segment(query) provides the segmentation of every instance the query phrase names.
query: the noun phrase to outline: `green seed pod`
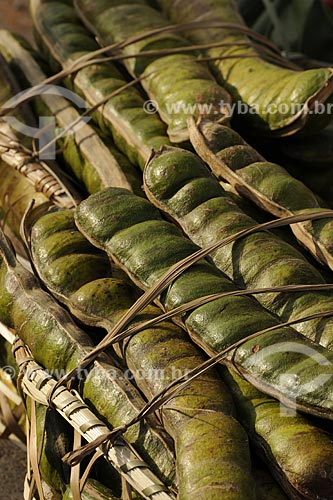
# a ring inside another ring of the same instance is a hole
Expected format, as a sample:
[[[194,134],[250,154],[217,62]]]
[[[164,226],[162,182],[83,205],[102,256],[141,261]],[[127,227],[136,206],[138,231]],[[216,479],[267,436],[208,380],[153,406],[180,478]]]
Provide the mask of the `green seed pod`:
[[[238,417],[246,429],[255,447],[263,457],[273,468],[274,475],[291,498],[306,498],[328,500],[333,499],[333,481],[332,436],[319,428],[300,414],[293,415],[288,409],[281,407],[277,401],[264,395],[240,377],[232,370],[224,370],[223,378],[231,389],[238,409]]]
[[[201,159],[192,153],[177,148],[164,148],[151,159],[145,169],[144,178],[146,194],[152,203],[173,218],[192,241],[202,247],[213,244],[238,232],[256,226],[256,221],[247,216],[231,199],[216,179],[209,171]],[[264,288],[298,284],[303,285],[325,283],[321,273],[311,265],[302,254],[286,242],[269,232],[259,231],[215,251],[212,255],[215,264],[242,288]],[[285,321],[299,319],[315,312],[331,310],[333,302],[331,293],[315,291],[311,292],[287,292],[257,294],[256,298],[265,307]],[[299,324],[294,327],[307,337],[333,350],[333,318],[320,318]]]
[[[269,394],[290,404],[296,400],[299,409],[321,417],[332,418],[331,378],[333,353],[311,342],[291,328],[279,327],[277,320],[254,299],[243,296],[221,298],[196,308],[183,319],[192,338],[210,354],[215,354],[254,333],[274,326],[276,330],[263,333],[260,337],[246,341],[232,353],[227,355],[226,362],[235,364],[244,377]],[[110,188],[89,197],[76,210],[76,223],[80,230],[97,246],[105,250],[125,269],[135,282],[145,289],[154,284],[173,264],[195,252],[199,248],[184,237],[175,226],[163,220],[158,211],[148,202],[122,189]],[[201,260],[176,278],[159,299],[165,309],[172,309],[191,300],[212,294],[235,290],[235,285],[214,266],[205,260]],[[290,373],[297,374],[298,385],[293,382]],[[304,390],[308,382],[312,388],[311,393]]]
[[[306,212],[322,211],[316,195],[301,182],[292,177],[286,170],[279,165],[267,161],[255,150],[245,142],[239,134],[226,127],[210,122],[203,122],[197,126],[192,122],[190,126],[191,140],[198,154],[210,167],[217,177],[227,179],[243,195],[249,198],[262,208],[276,216],[286,216]],[[309,221],[292,225],[291,227],[296,237],[314,256],[318,260],[333,269],[333,243],[332,239],[333,223],[331,218],[314,221]]]
[[[169,16],[172,22],[181,23],[200,22],[203,27],[186,33],[192,42],[204,44],[223,43],[224,45],[207,49],[205,53],[212,58],[211,67],[218,80],[231,94],[236,104],[236,110],[240,102],[248,108],[248,112],[244,113],[244,106],[240,111],[238,119],[248,126],[265,134],[290,135],[303,129],[311,131],[325,127],[329,122],[331,117],[328,109],[323,113],[315,112],[316,106],[324,103],[331,96],[333,89],[333,73],[331,68],[322,68],[300,71],[280,66],[286,63],[274,52],[269,51],[265,61],[263,54],[267,53],[267,47],[253,43],[244,33],[245,25],[233,0],[201,0],[190,3],[186,0],[158,0],[165,13]],[[205,23],[211,24],[222,23],[229,23],[229,29],[218,28],[214,29],[205,27]]]
[[[62,149],[62,153],[67,164],[89,194],[109,186],[123,187],[135,191],[138,195],[141,190],[141,185],[138,172],[129,162],[125,156],[117,150],[111,140],[105,141],[98,136],[98,132],[88,123],[81,122],[73,134],[66,134],[57,141],[58,146]],[[31,48],[24,46],[18,38],[9,32],[2,30],[0,34],[0,50],[15,69],[24,76],[20,80],[25,79],[29,88],[45,80],[46,76],[38,64]],[[79,112],[63,97],[53,95],[51,96],[41,94],[35,103],[39,116],[51,116],[55,118],[57,128],[64,131],[79,119]]]
[[[144,99],[134,87],[128,87],[110,99],[94,113],[93,117],[104,133],[111,134],[117,147],[128,157],[133,164],[143,167],[150,155],[152,149],[157,149],[164,144],[169,144],[165,126],[156,114],[152,115],[147,114],[144,109]],[[80,56],[88,55],[99,47],[92,37],[88,34],[80,23],[72,5],[65,0],[56,1],[52,0],[32,0],[30,5],[33,19],[39,43],[52,61],[56,61],[58,67],[68,69]],[[115,66],[110,63],[101,63],[88,66],[76,72],[74,78],[66,80],[66,84],[72,88],[92,106],[99,102],[128,83]]]
[[[92,341],[83,331],[79,329],[65,310],[46,293],[42,291],[36,279],[17,262],[3,235],[1,235],[0,298],[0,320],[8,326],[15,329],[22,340],[29,346],[36,361],[48,369],[53,376],[58,378],[77,366],[80,360],[93,349]],[[115,366],[113,361],[108,355],[99,357],[85,378],[82,391],[85,401],[92,406],[99,417],[114,427],[120,426],[134,418],[145,403],[139,393],[125,377],[122,371]],[[134,425],[126,432],[125,436],[159,477],[168,484],[173,484],[175,475],[173,458],[168,445],[160,432],[160,426],[154,416],[148,418],[149,425],[144,422]]]
[[[222,495],[226,498],[238,500],[254,498],[254,486],[250,473],[250,463],[246,437],[242,429],[232,416],[233,411],[229,396],[214,369],[192,382],[166,405],[161,410],[162,421],[175,442],[179,495],[180,500],[208,499],[212,500]],[[78,231],[73,230],[74,220],[73,213],[69,211],[58,211],[49,213],[39,219],[31,228],[31,249],[34,263],[40,277],[49,290],[65,303],[77,318],[89,325],[95,324],[110,330],[134,302],[136,294],[126,281],[107,277],[108,273],[102,278],[95,261],[99,253]],[[124,343],[121,348],[116,346],[117,354],[123,357],[141,391],[150,399],[176,378],[201,364],[205,360],[199,349],[191,343],[185,332],[171,322],[165,322],[155,327],[146,329]],[[149,306],[136,317],[135,322],[153,319],[160,311],[155,307]],[[71,268],[82,267],[83,260],[87,272],[82,271],[72,278]]]
[[[291,175],[303,183],[323,200],[320,202],[323,207],[326,203],[331,209],[333,206],[333,174],[331,165],[327,165],[327,166],[314,163],[310,165],[295,162],[295,160],[291,160],[287,157],[280,157],[279,161],[289,173]]]
[[[195,56],[181,51],[182,47],[187,47],[191,44],[178,34],[174,34],[169,31],[152,36],[128,45],[123,51],[124,55],[134,55],[139,57],[124,59],[123,62],[129,72],[134,76],[143,76],[142,84],[150,99],[157,103],[160,116],[168,125],[168,134],[171,140],[176,143],[188,140],[187,118],[189,114],[195,115],[204,114],[213,120],[226,121],[230,118],[231,99],[228,93],[216,83],[207,66],[197,60]],[[84,22],[97,37],[104,46],[123,42],[130,38],[139,37],[146,33],[165,28],[169,25],[167,19],[159,12],[144,2],[125,2],[111,1],[107,3],[103,1],[75,0],[76,8]],[[180,53],[169,55],[159,55],[159,49],[178,49]],[[140,53],[153,50],[155,54],[140,57]]]

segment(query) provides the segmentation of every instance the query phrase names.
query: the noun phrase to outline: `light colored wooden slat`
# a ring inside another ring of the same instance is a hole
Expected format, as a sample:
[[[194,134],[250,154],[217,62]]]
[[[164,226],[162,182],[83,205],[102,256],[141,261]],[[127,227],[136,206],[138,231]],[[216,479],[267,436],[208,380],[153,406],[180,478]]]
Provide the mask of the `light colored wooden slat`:
[[[109,449],[106,457],[131,486],[146,500],[174,500],[174,496],[169,491],[160,491],[153,494],[145,494],[145,490],[158,485],[164,486],[148,467],[136,467],[125,472],[127,464],[141,459],[123,438],[118,440]],[[110,431],[103,422],[99,420],[83,401],[75,391],[70,391],[61,386],[59,389],[56,389],[52,398],[52,403],[57,410],[69,423],[73,427],[83,436],[86,441],[91,442]],[[29,361],[24,364],[24,375],[22,381],[22,387],[25,392],[36,401],[44,405],[48,405],[48,399],[57,382],[52,378],[36,363]],[[16,353],[18,364],[23,358],[23,350],[21,347]],[[75,407],[77,402],[81,402],[80,408],[71,410],[71,407]],[[89,422],[94,424],[85,431],[84,427],[89,427]],[[64,402],[72,400],[70,402],[64,406]],[[24,355],[28,356],[27,351]]]

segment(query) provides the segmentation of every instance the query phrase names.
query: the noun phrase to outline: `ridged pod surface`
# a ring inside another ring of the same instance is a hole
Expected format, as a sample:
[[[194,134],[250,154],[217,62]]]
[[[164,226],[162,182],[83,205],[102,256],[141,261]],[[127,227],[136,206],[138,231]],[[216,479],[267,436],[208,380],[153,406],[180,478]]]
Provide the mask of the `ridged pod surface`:
[[[282,407],[275,399],[267,397],[239,376],[232,370],[225,370],[222,377],[231,389],[238,412],[238,418],[246,429],[251,440],[261,456],[271,465],[274,474],[285,490],[293,498],[303,498],[329,500],[333,500],[333,462],[332,453],[333,439],[332,435],[316,426],[313,422],[302,415]]]
[[[222,42],[224,46],[211,48],[206,50],[207,55],[215,59],[210,63],[215,75],[230,93],[237,104],[240,100],[255,112],[240,113],[240,118],[247,124],[263,133],[282,135],[288,135],[305,128],[312,130],[326,126],[331,118],[329,111],[322,113],[311,113],[315,108],[316,103],[322,104],[331,96],[333,89],[333,71],[330,67],[298,71],[283,67],[264,59],[261,45],[258,49],[244,33],[238,30],[246,27],[233,0],[196,0],[192,2],[185,0],[157,0],[172,22],[181,23],[197,22],[230,23],[237,27],[233,29],[212,29],[204,26],[186,33],[193,42],[202,44]]]
[[[228,362],[236,365],[246,379],[269,394],[289,403],[297,398],[298,408],[310,413],[332,419],[332,387],[331,382],[333,353],[313,343],[289,327],[279,327],[276,318],[251,297],[236,296],[222,298],[196,308],[183,319],[187,329],[195,342],[210,354],[215,354],[256,332],[274,326],[276,330],[267,332],[256,338],[246,341],[227,357]],[[194,253],[199,248],[184,237],[174,225],[163,220],[157,209],[148,202],[122,189],[110,188],[91,196],[80,204],[76,211],[76,223],[93,244],[103,249],[123,267],[137,284],[145,289],[153,285],[172,265]],[[234,284],[220,271],[206,260],[201,260],[176,278],[159,299],[165,309],[171,309],[196,298],[237,289]],[[298,384],[290,374],[297,375]]]
[[[147,165],[144,173],[145,191],[151,202],[174,219],[193,242],[202,247],[215,243],[238,232],[256,225],[256,221],[249,217],[235,204],[200,158],[190,152],[174,148],[164,148],[153,157]],[[264,288],[288,285],[317,284],[324,283],[324,279],[318,270],[313,267],[299,251],[271,232],[259,231],[215,251],[212,255],[215,264],[242,288]],[[284,321],[298,319],[316,312],[333,309],[333,298],[331,292],[288,292],[256,294],[257,300],[265,307],[277,315]],[[320,318],[299,324],[294,327],[307,337],[333,350],[333,318]]]
[[[134,164],[143,167],[150,154],[152,149],[158,149],[161,145],[170,143],[166,133],[166,127],[156,114],[150,115],[145,112],[144,107],[145,100],[134,87],[127,87],[96,110],[93,117],[104,133],[111,133],[116,145],[130,160]],[[32,0],[30,5],[33,20],[39,43],[53,64],[67,69],[82,56],[87,55],[100,47],[84,28],[79,21],[71,3],[66,0]],[[103,63],[90,65],[76,72],[74,78],[66,79],[66,84],[72,88],[87,101],[89,105],[93,106],[128,83],[118,69],[110,63]]]
[[[207,163],[218,178],[224,178],[237,189],[239,193],[248,198],[265,210],[276,216],[286,216],[301,213],[320,211],[324,210],[320,205],[317,196],[300,181],[294,178],[280,165],[267,161],[236,132],[227,127],[207,121],[203,121],[197,125],[191,121],[190,128],[191,141],[200,157]],[[292,225],[291,228],[297,238],[314,256],[318,260],[333,269],[333,218],[327,218],[321,220],[304,222]]]
[[[15,329],[20,338],[28,345],[36,361],[49,370],[52,375],[58,378],[77,366],[80,360],[92,350],[93,344],[87,334],[78,328],[68,313],[40,287],[35,277],[18,263],[3,236],[1,234],[0,295],[0,321],[9,327]],[[144,401],[136,389],[125,377],[122,371],[115,366],[108,355],[99,357],[87,375],[83,385],[82,393],[85,400],[95,411],[98,416],[114,427],[120,426],[134,417],[144,405]],[[154,417],[148,417],[149,425],[145,423],[136,424],[127,431],[125,436],[133,445],[142,457],[167,485],[174,481],[174,461],[170,450],[160,433],[160,427]],[[101,255],[94,263],[104,273],[108,266],[107,259]]]
[[[228,93],[216,83],[206,64],[199,62],[195,55],[188,52],[166,55],[159,55],[158,50],[163,49],[178,49],[191,45],[179,34],[164,32],[130,44],[122,50],[124,54],[140,56],[142,51],[158,51],[153,55],[126,59],[122,62],[133,76],[143,76],[142,85],[151,99],[158,104],[158,110],[162,118],[168,125],[168,134],[172,142],[178,143],[188,140],[187,118],[189,114],[195,115],[200,114],[200,106],[207,103],[205,115],[211,119],[224,122],[230,118],[231,99]],[[75,6],[80,16],[91,31],[97,36],[99,41],[105,46],[125,41],[131,38],[140,37],[149,32],[167,27],[170,23],[159,11],[148,5],[148,2],[126,1],[105,1],[75,0]]]
[[[60,96],[42,94],[34,102],[38,116],[51,116],[55,118],[57,130],[65,130],[75,123],[77,123],[74,134],[67,133],[56,142],[61,150],[67,164],[86,191],[91,194],[108,186],[125,187],[139,194],[140,188],[139,172],[115,146],[110,138],[103,140],[89,123],[78,122],[80,114],[72,105],[70,101]],[[0,30],[0,50],[6,59],[17,72],[22,85],[23,78],[29,88],[39,84],[47,79],[36,59],[36,54],[28,44],[8,31]],[[89,121],[89,117],[85,119]]]
[[[246,391],[252,395],[257,395],[256,399],[248,402],[255,408],[252,413],[243,411],[240,418],[249,435],[256,443],[274,471],[280,471],[277,477],[287,491],[309,492],[309,498],[323,498],[331,486],[328,473],[324,478],[320,474],[321,470],[330,470],[333,453],[332,442],[329,435],[300,415],[280,417],[280,406],[278,402],[262,394],[239,377],[230,376],[225,379],[231,386],[237,405],[241,410],[246,403],[245,394],[243,399],[236,397]],[[34,263],[40,277],[47,288],[70,308],[71,312],[86,324],[103,326],[108,329],[112,327],[134,300],[133,290],[123,280],[108,278],[94,280],[94,267],[93,256],[98,250],[91,249],[86,255],[86,265],[90,270],[90,281],[82,286],[87,277],[81,278],[82,273],[78,276],[71,273],[59,282],[49,270],[68,266],[75,257],[79,260],[82,249],[75,245],[70,245],[69,241],[84,241],[75,232],[71,222],[72,213],[68,211],[59,211],[42,216],[32,227],[31,236],[31,246]],[[163,383],[162,379],[154,383],[141,377],[145,373],[156,373],[156,380],[161,372],[167,372],[174,360],[173,356],[182,342],[184,348],[189,345],[180,329],[169,323],[164,323],[162,332],[161,327],[148,329],[129,341],[118,351],[121,356],[123,352],[135,378],[140,374],[137,383],[145,394],[151,397]],[[257,495],[260,500],[285,498],[283,494],[269,477],[269,475],[255,469],[256,475]],[[304,428],[311,438],[311,453],[307,454],[306,460],[299,461]],[[174,368],[180,372],[199,362],[192,346],[194,362],[190,363],[187,358],[177,356],[177,362]],[[159,312],[152,307],[148,307],[136,320],[146,319]],[[277,434],[271,434],[269,425],[272,420],[279,423]],[[166,425],[170,424],[170,413],[167,409],[162,410]],[[267,404],[274,411],[270,421],[270,414],[264,411]],[[177,406],[184,404],[183,398],[177,400]],[[190,409],[189,400],[186,400],[187,413]],[[271,445],[280,441],[280,447]],[[179,422],[177,418],[177,431],[179,435]],[[175,427],[170,430],[175,437]],[[197,394],[202,387],[198,383]],[[266,424],[262,432],[262,421]],[[195,445],[191,453],[196,454]],[[175,409],[175,403],[168,404]],[[179,460],[184,461],[183,454]],[[201,453],[201,468],[203,462]],[[59,252],[61,256],[59,265]]]
[[[168,403],[161,411],[163,423],[175,442],[179,495],[180,500],[217,500],[221,498],[242,500],[255,498],[253,479],[250,474],[250,462],[246,436],[238,423],[232,416],[233,412],[230,396],[215,370],[211,370],[191,383]],[[34,263],[42,280],[49,290],[67,305],[73,314],[85,323],[98,325],[110,329],[135,301],[134,289],[124,280],[109,278],[106,272],[103,279],[97,271],[95,261],[99,251],[90,244],[79,231],[74,229],[74,217],[72,211],[59,211],[49,213],[42,217],[31,227],[31,246]],[[117,354],[123,356],[139,387],[147,398],[151,398],[176,378],[201,364],[205,359],[199,349],[193,345],[185,332],[171,322],[166,322],[140,332],[117,349]],[[160,313],[158,308],[149,305],[136,317],[135,322],[151,319]]]

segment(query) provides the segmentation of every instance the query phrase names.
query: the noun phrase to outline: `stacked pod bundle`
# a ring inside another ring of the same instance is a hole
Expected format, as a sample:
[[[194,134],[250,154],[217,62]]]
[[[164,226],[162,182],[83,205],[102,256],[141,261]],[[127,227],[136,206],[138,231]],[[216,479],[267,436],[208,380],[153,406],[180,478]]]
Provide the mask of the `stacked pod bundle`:
[[[249,128],[265,134],[273,134],[281,136],[292,134],[304,129],[310,132],[325,127],[331,119],[329,108],[323,113],[315,113],[315,107],[324,103],[330,98],[333,90],[333,70],[327,67],[301,71],[280,66],[281,60],[271,62],[263,57],[263,46],[254,45],[247,36],[246,26],[239,13],[234,0],[198,0],[192,3],[185,0],[157,0],[163,10],[169,17],[172,22],[181,23],[199,22],[201,27],[186,32],[191,41],[203,44],[216,43],[221,45],[206,49],[207,55],[212,58],[211,66],[216,77],[228,90],[236,103],[241,102],[250,108],[246,114],[241,110],[240,117]],[[226,23],[230,26],[221,29],[221,23]]]
[[[247,445],[247,439],[242,428],[233,417],[233,409],[229,393],[215,371],[211,371],[192,382],[161,410],[162,422],[175,441],[176,460],[180,499],[217,499],[222,497],[237,500],[255,498],[254,483],[251,477],[249,451]],[[69,211],[56,211],[44,215],[32,227],[30,236],[33,260],[39,275],[45,285],[54,295],[68,306],[74,316],[89,325],[103,326],[110,330],[133,303],[136,295],[134,290],[126,281],[108,277],[107,272],[103,277],[96,272],[95,260],[99,254],[74,226],[74,213]],[[165,322],[156,327],[146,329],[117,349],[117,355],[123,356],[139,387],[147,398],[151,398],[170,383],[179,373],[183,374],[201,364],[205,360],[199,349],[193,345],[185,332],[171,322]],[[160,312],[156,307],[149,306],[136,318],[134,322],[152,319]]]
[[[236,366],[243,376],[260,389],[283,401],[297,401],[298,408],[315,415],[332,419],[332,387],[328,380],[332,371],[332,352],[311,342],[291,328],[280,326],[275,316],[262,307],[255,299],[245,296],[228,296],[197,307],[181,320],[195,342],[210,354],[217,354],[240,340],[243,344],[226,356],[225,361]],[[174,225],[163,220],[159,212],[148,202],[123,189],[109,188],[86,199],[76,210],[76,224],[91,242],[108,253],[130,276],[141,288],[148,289],[174,264],[197,251],[198,247],[184,237]],[[237,290],[234,284],[212,264],[202,259],[177,277],[158,300],[164,309],[171,309],[195,299],[216,293],[223,293]],[[318,376],[323,383],[314,391],[308,392],[303,390],[307,383],[313,386]],[[297,374],[299,383],[298,387],[282,374]],[[248,335],[269,328],[258,338],[247,339]],[[327,361],[322,365],[317,362],[318,354]],[[327,378],[323,381],[324,373]]]
[[[76,72],[74,77],[66,79],[65,83],[83,97],[90,106],[95,106],[105,99],[104,105],[98,107],[92,116],[103,132],[112,136],[115,144],[129,159],[133,164],[143,167],[150,155],[152,149],[157,149],[164,144],[170,144],[166,131],[166,127],[156,114],[150,115],[145,112],[144,107],[145,100],[133,86],[122,87],[129,84],[119,70],[112,63],[101,62],[94,64],[90,64]],[[86,57],[100,47],[84,28],[80,22],[71,3],[66,0],[51,1],[31,0],[31,12],[38,39],[38,43],[46,54],[53,68],[60,68],[69,69],[82,57]],[[114,93],[118,93],[112,97],[107,97]]]
[[[10,247],[1,234],[0,301],[0,321],[9,327],[15,329],[20,338],[28,345],[36,361],[53,373],[60,374],[69,371],[77,366],[80,360],[92,350],[93,343],[86,333],[78,328],[68,313],[41,288],[37,279],[17,262]],[[98,358],[87,375],[82,388],[83,397],[95,411],[98,416],[113,427],[118,427],[135,417],[145,403],[137,389],[131,384],[108,354]],[[173,454],[156,418],[152,415],[147,420],[131,427],[125,434],[126,438],[160,478],[168,485],[174,483],[175,477]],[[100,252],[94,259],[94,272],[104,275],[109,269],[108,259]],[[77,267],[74,272],[78,272]]]
[[[234,130],[208,121],[203,121],[197,125],[192,121],[190,125],[191,140],[199,156],[207,163],[218,178],[224,178],[237,189],[239,193],[250,199],[265,210],[279,217],[308,212],[322,211],[317,196],[301,182],[295,179],[283,168],[278,164],[267,161]],[[333,224],[332,218],[327,217],[319,221],[298,223],[291,226],[293,232],[300,242],[321,262],[333,269],[333,242],[332,238]]]
[[[270,465],[287,493],[298,491],[300,495],[306,494],[311,498],[325,498],[331,486],[330,480],[323,480],[319,468],[330,469],[332,450],[332,443],[329,435],[300,415],[284,417],[279,416],[281,408],[278,402],[262,394],[243,380],[233,375],[232,391],[239,410],[246,404],[248,393],[253,398],[247,403],[255,408],[255,415],[241,410],[241,421],[258,447],[261,454],[268,455]],[[92,280],[82,285],[87,280],[76,275],[62,273],[63,279],[59,280],[55,271],[60,267],[65,271],[76,256],[79,261],[81,249],[73,243],[81,238],[73,228],[70,234],[65,224],[60,224],[60,219],[71,221],[70,211],[45,214],[32,227],[30,236],[32,254],[37,271],[45,286],[71,310],[72,314],[86,324],[102,326],[110,330],[131,304],[134,290],[123,280],[110,278]],[[117,352],[124,357],[143,392],[150,398],[168,382],[160,375],[169,373],[172,368],[183,371],[197,365],[200,361],[197,350],[193,347],[179,328],[165,322],[157,328],[149,328],[127,341]],[[193,439],[191,450],[191,462],[195,461],[199,439],[193,437],[194,427],[190,426],[191,433],[187,435],[182,424],[189,416],[195,419],[195,413],[200,408],[200,429],[208,440],[208,428],[203,431],[203,401],[200,390],[205,386],[205,397],[212,402],[218,393],[218,384],[211,386],[211,374],[187,386],[186,393],[179,395],[162,410],[163,420],[176,442],[177,459],[178,466],[181,470],[179,480],[190,473],[200,477],[198,472],[187,466],[184,438]],[[210,453],[209,465],[219,458],[215,435],[212,439],[213,449],[203,446],[200,457],[200,468],[204,471],[206,452]],[[306,462],[299,460],[305,431],[311,440],[312,454],[308,454]],[[135,322],[153,317],[158,312],[151,306],[140,313]],[[93,269],[93,262],[88,265],[94,254],[93,248],[86,256],[86,265]],[[155,379],[143,380],[142,373],[156,373]],[[277,498],[283,495],[269,482]],[[231,474],[224,461],[224,468],[230,483]],[[272,422],[276,422],[276,432],[271,434]],[[225,395],[224,408],[231,405]],[[214,484],[219,476],[215,467]],[[207,387],[212,387],[212,393],[207,393]],[[235,461],[229,461],[230,465],[235,468]],[[269,405],[270,413],[263,410]],[[260,500],[261,489],[256,493]],[[225,380],[230,384],[231,376]],[[195,388],[196,399],[192,397]],[[182,416],[175,414],[181,410]],[[195,494],[192,488],[191,495]],[[56,218],[59,222],[54,224]]]
[[[65,83],[95,107],[94,118],[103,131],[85,125],[84,133],[61,144],[72,171],[89,193],[95,193],[74,212],[50,208],[49,198],[38,192],[35,208],[26,221],[34,266],[45,286],[81,323],[111,330],[137,299],[137,291],[119,271],[113,278],[108,257],[114,260],[142,290],[150,287],[174,264],[200,248],[256,224],[236,207],[196,155],[170,147],[169,139],[180,143],[190,136],[195,147],[213,169],[262,207],[277,215],[322,209],[316,197],[277,165],[268,162],[228,127],[222,126],[231,108],[220,106],[231,102],[228,93],[216,83],[207,67],[191,53],[185,35],[168,30],[168,22],[156,8],[157,3],[177,22],[202,21],[202,27],[185,32],[193,42],[225,46],[206,48],[214,73],[235,98],[259,109],[256,115],[248,114],[248,122],[264,133],[282,135],[319,128],[327,122],[327,116],[311,114],[315,101],[325,102],[332,92],[332,70],[328,68],[301,72],[279,67],[267,61],[242,32],[247,33],[233,3],[228,0],[199,0],[191,4],[180,1],[117,0],[92,2],[75,0],[77,12],[103,45],[120,43],[124,64],[132,77],[139,77],[150,98],[157,101],[162,120],[145,112],[142,94],[105,57],[75,72]],[[206,359],[187,334],[209,354],[217,353],[239,341],[245,342],[226,356],[221,380],[215,368],[193,380],[160,411],[159,418],[152,416],[128,429],[125,436],[166,484],[179,486],[180,500],[250,500],[286,499],[271,478],[253,481],[246,433],[236,419],[230,389],[238,410],[238,419],[290,499],[332,500],[332,437],[313,421],[297,413],[284,417],[277,399],[312,415],[332,419],[332,320],[325,318],[296,325],[303,336],[277,322],[276,313],[284,320],[300,319],[309,313],[331,311],[331,294],[300,292],[296,295],[280,293],[259,295],[262,305],[248,295],[223,297],[200,306],[174,321],[147,328],[96,359],[82,384],[82,395],[99,416],[115,428],[134,418],[146,402],[172,381],[176,373],[192,369]],[[214,252],[212,259],[202,259],[180,275],[155,301],[164,311],[213,293],[238,292],[230,277],[242,288],[323,283],[323,277],[299,252],[269,233],[257,233]],[[93,348],[93,342],[64,309],[40,288],[39,282],[17,262],[6,240],[0,235],[0,321],[15,329],[41,365],[61,373],[72,370]],[[98,46],[80,24],[71,0],[30,0],[39,43],[55,67],[70,69],[81,58],[91,56]],[[37,194],[33,185],[3,162],[0,167],[4,180],[0,186],[1,215],[17,235],[28,204]],[[53,420],[42,453],[41,473],[55,494],[69,500],[68,471],[61,467],[58,452],[63,455],[68,448],[67,436]],[[1,31],[0,47],[9,62],[23,71],[30,87],[45,78],[27,46],[5,31]],[[295,234],[323,261],[331,265],[331,224],[329,220],[297,225]],[[131,163],[143,167],[154,148],[165,147],[149,161],[146,171],[146,192],[155,205],[171,216],[194,243],[184,237],[177,227],[165,221],[152,205],[127,190],[141,191]],[[44,114],[56,115],[58,126],[64,128],[80,116],[64,99],[50,100],[42,96],[38,103]],[[81,494],[84,500],[118,497],[90,479]],[[186,116],[198,113],[209,102],[209,119],[187,129]],[[136,318],[134,323],[157,318],[159,309],[148,305]],[[298,105],[298,113],[269,113],[266,106]],[[231,22],[234,28],[210,29],[208,23]],[[1,74],[4,100],[14,92]],[[128,367],[134,375],[136,387],[128,381],[122,370]],[[245,340],[249,335],[265,328],[269,329],[254,340]],[[38,420],[42,429],[46,408],[38,408]],[[257,270],[258,250],[266,265]],[[176,467],[168,431],[175,441]],[[112,136],[117,149],[104,134]],[[231,370],[236,367],[245,380]],[[144,36],[155,29],[155,36]],[[303,450],[306,438],[308,453]]]
[[[103,45],[107,46],[133,40],[133,42],[126,45],[123,50],[125,56],[134,55],[134,58],[127,58],[123,60],[128,71],[134,76],[142,76],[142,84],[150,99],[158,104],[158,109],[162,118],[168,125],[168,134],[172,142],[180,143],[188,139],[187,118],[189,114],[202,114],[201,106],[205,105],[205,116],[220,122],[228,120],[230,116],[231,100],[229,94],[216,83],[208,68],[204,63],[200,63],[196,57],[188,52],[181,52],[182,48],[188,48],[189,44],[180,34],[164,30],[169,26],[168,20],[157,10],[150,6],[148,2],[133,0],[104,2],[103,0],[92,2],[88,0],[76,0],[75,5],[80,17]],[[167,55],[159,54],[160,49],[165,50],[177,50],[177,53]],[[142,37],[151,32],[157,32],[156,36]],[[153,55],[144,55],[146,51],[153,51]]]
[[[244,213],[228,195],[200,158],[190,152],[174,148],[164,148],[149,161],[144,172],[145,191],[151,202],[174,219],[193,242],[202,247],[206,247],[232,235],[256,225],[256,221]],[[215,251],[212,255],[215,265],[224,272],[242,288],[249,289],[297,285],[324,284],[324,278],[316,268],[308,262],[302,254],[287,242],[270,232],[258,231]],[[258,294],[256,298],[265,307],[277,315],[284,321],[300,319],[316,312],[333,310],[332,293],[316,291],[287,293],[283,292]],[[294,325],[302,334],[333,351],[333,318],[319,318]]]

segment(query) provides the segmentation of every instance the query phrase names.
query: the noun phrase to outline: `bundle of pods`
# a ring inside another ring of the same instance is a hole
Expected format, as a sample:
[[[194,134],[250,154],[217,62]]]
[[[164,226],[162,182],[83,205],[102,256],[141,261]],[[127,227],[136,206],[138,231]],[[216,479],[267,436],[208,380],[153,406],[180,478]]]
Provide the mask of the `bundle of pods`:
[[[333,93],[333,69],[328,67],[302,70],[286,60],[272,43],[247,28],[232,0],[30,0],[37,52],[23,38],[4,30],[0,31],[0,322],[16,334],[36,362],[62,385],[75,387],[75,393],[112,432],[101,441],[78,448],[72,427],[50,406],[34,402],[32,393],[26,399],[27,414],[36,435],[38,475],[35,479],[38,499],[93,500],[143,498],[126,485],[115,468],[97,455],[88,465],[87,452],[124,438],[138,458],[125,471],[144,465],[159,479],[159,487],[143,490],[144,498],[158,500],[162,492],[180,500],[333,500],[333,282],[333,218],[328,187],[313,176],[301,177],[316,165],[325,176],[331,166],[333,133],[329,106]],[[31,132],[35,117],[49,117],[55,129],[46,146],[55,145],[57,160],[42,160]],[[16,365],[7,341],[0,340],[0,365]],[[73,455],[81,465],[81,481],[74,483]],[[84,112],[72,103],[73,95],[87,104]],[[249,113],[237,113],[238,103],[251,109]],[[327,106],[324,113],[315,113],[318,106]]]

